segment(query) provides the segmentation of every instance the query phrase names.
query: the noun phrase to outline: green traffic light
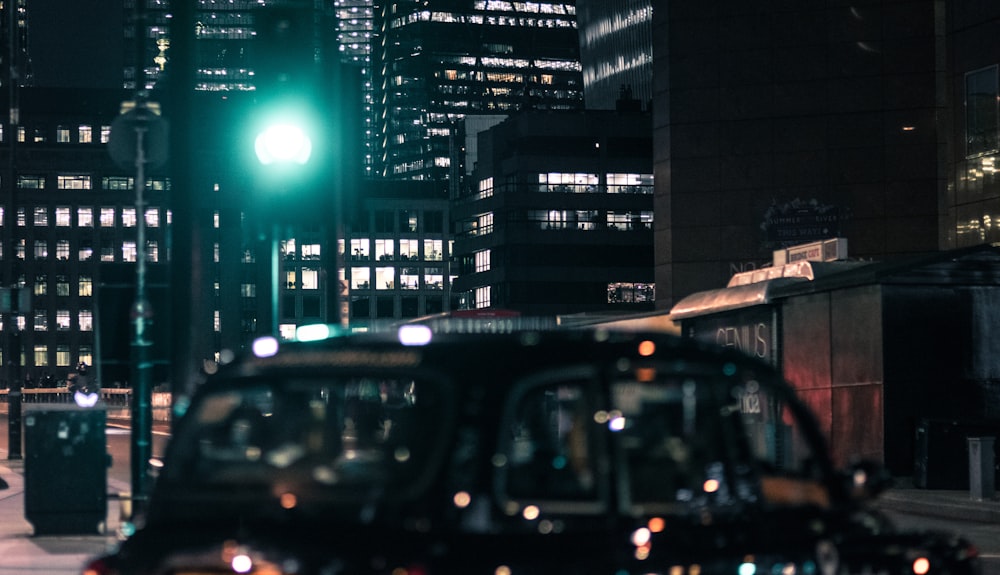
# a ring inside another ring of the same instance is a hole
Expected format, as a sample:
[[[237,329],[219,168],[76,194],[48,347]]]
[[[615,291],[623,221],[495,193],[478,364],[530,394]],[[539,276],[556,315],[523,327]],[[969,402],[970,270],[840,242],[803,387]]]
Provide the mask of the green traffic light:
[[[255,140],[255,151],[258,159],[262,165],[281,164],[296,164],[303,165],[307,163],[312,153],[312,141],[306,132],[299,126],[288,123],[279,123],[270,125],[258,134]]]

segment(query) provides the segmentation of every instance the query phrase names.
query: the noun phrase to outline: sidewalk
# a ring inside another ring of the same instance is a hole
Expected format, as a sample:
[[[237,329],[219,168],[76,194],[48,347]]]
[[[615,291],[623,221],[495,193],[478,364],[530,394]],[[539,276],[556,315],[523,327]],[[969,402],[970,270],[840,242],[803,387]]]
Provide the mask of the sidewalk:
[[[109,496],[107,519],[101,533],[73,535],[35,536],[32,524],[25,518],[24,501],[23,460],[12,460],[3,459],[0,463],[0,475],[9,485],[8,489],[0,491],[0,575],[61,575],[80,574],[83,566],[89,558],[113,548],[117,542],[116,534],[119,527],[119,501]],[[129,486],[108,479],[109,493],[127,491]]]
[[[986,500],[974,500],[968,490],[952,490],[920,489],[912,487],[905,482],[899,482],[897,486],[882,494],[876,501],[877,508],[910,514],[964,521],[970,521],[1000,525],[1000,493],[995,494],[993,498]]]
[[[109,495],[107,520],[101,534],[50,536],[34,536],[32,524],[25,519],[24,504],[23,462],[4,459],[0,461],[0,475],[9,485],[9,489],[0,490],[0,575],[79,575],[81,568],[89,558],[112,549],[116,544],[119,525],[119,500]],[[903,483],[878,497],[876,507],[910,514],[1000,525],[1000,498],[984,501],[973,500],[967,491],[915,489]],[[108,479],[109,494],[128,490],[130,486]],[[0,451],[0,455],[6,458],[6,453]]]

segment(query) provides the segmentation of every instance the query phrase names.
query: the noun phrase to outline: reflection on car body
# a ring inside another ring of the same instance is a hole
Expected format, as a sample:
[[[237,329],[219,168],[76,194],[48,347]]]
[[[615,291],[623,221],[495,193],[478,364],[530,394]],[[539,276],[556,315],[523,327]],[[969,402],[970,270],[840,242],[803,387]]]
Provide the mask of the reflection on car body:
[[[834,470],[813,417],[771,369],[750,359],[663,334],[568,330],[495,335],[435,334],[418,346],[384,335],[350,335],[319,342],[283,344],[275,353],[248,357],[227,366],[197,391],[186,414],[177,422],[163,468],[138,530],[113,553],[88,563],[88,573],[131,574],[224,572],[421,574],[652,573],[697,575],[703,573],[977,573],[975,547],[948,534],[900,533],[853,495],[853,489],[877,489],[877,474],[860,465],[847,475]]]

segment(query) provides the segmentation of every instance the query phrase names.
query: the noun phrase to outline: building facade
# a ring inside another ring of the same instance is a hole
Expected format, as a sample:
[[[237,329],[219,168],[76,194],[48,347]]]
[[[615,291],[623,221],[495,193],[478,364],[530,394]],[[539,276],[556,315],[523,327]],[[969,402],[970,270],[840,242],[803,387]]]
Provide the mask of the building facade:
[[[451,204],[455,229],[455,258],[459,269],[451,289],[472,309],[497,308],[516,311],[530,317],[591,312],[635,312],[652,310],[655,290],[653,279],[653,201],[651,115],[644,112],[580,111],[576,112],[538,112],[518,114],[479,135],[479,161],[472,177],[476,187]]]
[[[2,238],[0,257],[0,285],[29,293],[26,309],[3,309],[3,365],[10,365],[16,346],[10,345],[16,337],[21,349],[19,361],[26,379],[37,383],[47,380],[62,380],[80,363],[96,365],[102,318],[116,316],[126,322],[116,334],[111,326],[103,326],[109,335],[128,343],[130,298],[106,304],[117,309],[101,309],[99,293],[106,282],[120,288],[121,266],[133,268],[139,253],[137,233],[140,218],[145,228],[145,252],[152,277],[162,278],[168,255],[170,212],[167,203],[171,184],[163,171],[149,174],[145,182],[145,206],[135,205],[135,174],[112,163],[107,147],[113,121],[125,94],[117,91],[93,92],[24,88],[21,93],[21,124],[4,123],[0,135]]]
[[[1000,180],[997,170],[1000,165],[1000,112],[997,107],[1000,94],[998,74],[1000,67],[1000,47],[992,40],[1000,30],[1000,7],[990,2],[967,2],[963,3],[947,3],[938,16],[948,23],[949,33],[946,46],[947,72],[941,75],[940,93],[950,112],[939,125],[945,139],[944,150],[947,159],[946,184],[943,190],[940,215],[942,248],[962,247],[1000,241]]]
[[[577,12],[585,101],[587,109],[615,109],[623,91],[627,91],[629,95],[647,109],[651,107],[653,86],[652,19],[653,8],[652,0],[577,0]]]
[[[460,302],[452,299],[452,285],[455,279],[452,238],[449,229],[450,212],[447,189],[440,182],[388,181],[380,182],[368,181],[358,209],[348,226],[343,245],[345,278],[349,292],[347,316],[352,330],[378,329],[402,319],[442,313],[458,309]]]
[[[384,2],[376,15],[376,30],[380,38],[374,57],[376,140],[374,176],[391,179],[430,180],[457,179],[462,172],[463,124],[467,116],[505,114],[534,109],[581,109],[584,103],[574,1],[522,2],[475,0],[401,0]]]
[[[949,111],[938,87],[949,25],[942,20],[941,2],[914,0],[902,3],[831,6],[811,5],[794,9],[761,1],[658,4],[653,14],[657,204],[656,256],[658,309],[665,309],[687,294],[724,285],[732,274],[766,265],[774,248],[836,236],[847,238],[855,257],[881,260],[939,249],[939,200],[946,190],[941,122]]]

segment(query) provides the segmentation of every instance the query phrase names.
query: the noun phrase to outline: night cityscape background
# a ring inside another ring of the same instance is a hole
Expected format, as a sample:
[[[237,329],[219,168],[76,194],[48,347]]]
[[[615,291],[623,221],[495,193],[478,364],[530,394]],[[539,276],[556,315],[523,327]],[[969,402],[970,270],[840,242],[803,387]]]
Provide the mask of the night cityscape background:
[[[10,381],[11,340],[18,341],[23,376],[60,381],[80,362],[99,367],[104,386],[128,385],[129,304],[139,252],[147,258],[157,381],[197,381],[207,368],[265,333],[293,337],[297,326],[318,322],[366,331],[427,317],[505,316],[561,324],[677,320],[685,334],[701,336],[687,319],[719,310],[704,302],[717,295],[732,303],[731,281],[746,281],[762,303],[822,298],[825,313],[801,315],[812,331],[790,342],[795,308],[769,315],[766,359],[786,368],[786,375],[824,390],[825,414],[868,402],[837,388],[863,379],[879,405],[893,401],[888,360],[873,374],[837,368],[838,317],[844,288],[878,293],[870,327],[865,347],[888,348],[888,330],[931,335],[941,324],[894,326],[884,278],[920,277],[925,260],[997,242],[998,77],[1000,9],[989,2],[737,2],[424,0],[126,2],[111,9],[91,2],[4,3],[4,101],[11,112],[0,135],[2,230],[0,284],[30,292],[29,309],[3,309],[5,380]],[[322,132],[303,171],[267,174],[253,156],[251,126],[275,99],[295,92]],[[136,208],[135,170],[112,160],[107,145],[123,104],[140,98],[158,104],[169,127],[169,160],[145,173],[145,205]],[[795,284],[798,291],[765,291],[753,272],[789,273],[786,248],[837,239],[827,270],[841,271],[864,262],[903,266],[906,270]],[[994,417],[999,393],[991,369],[972,369],[952,350],[963,379],[973,381],[980,417]],[[942,304],[932,297],[914,296],[901,315],[913,319]],[[900,407],[908,420],[928,411],[933,392]],[[835,366],[822,373],[794,361],[818,353]],[[996,353],[986,339],[969,353],[985,362]],[[984,265],[974,291],[989,285],[993,268]],[[844,430],[845,437],[871,437],[867,430]],[[950,297],[970,284],[954,280]],[[993,263],[989,249],[973,259]],[[990,333],[991,316],[976,326]]]

